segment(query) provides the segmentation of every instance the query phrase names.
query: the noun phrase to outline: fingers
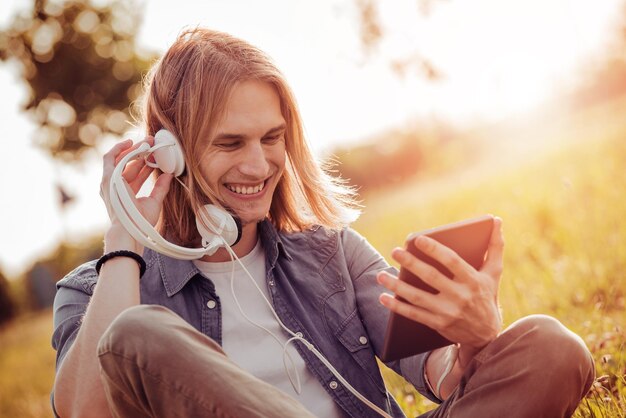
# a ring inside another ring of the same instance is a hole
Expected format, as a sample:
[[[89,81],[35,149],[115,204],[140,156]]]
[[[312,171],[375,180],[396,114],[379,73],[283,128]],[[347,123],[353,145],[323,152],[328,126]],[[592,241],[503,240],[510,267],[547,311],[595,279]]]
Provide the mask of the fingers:
[[[169,189],[173,176],[172,174],[162,173],[158,178],[152,191],[150,197],[154,198],[160,205],[163,201]]]
[[[392,311],[415,321],[424,323],[423,320],[429,313],[424,309],[419,307],[411,306],[396,299],[391,295],[383,293],[379,297],[380,303]]]
[[[124,169],[122,174],[125,180],[132,182],[146,166],[144,159],[140,158],[139,159],[133,160],[128,163]],[[120,162],[117,160],[116,165]]]
[[[404,268],[418,277],[433,288],[439,291],[449,290],[451,286],[451,281],[434,267],[424,262],[406,250],[399,248],[397,248],[392,251],[392,257]]]
[[[138,142],[128,149],[124,149],[120,154],[116,156],[115,163],[116,164],[129,153],[136,149],[137,148],[143,143],[147,143],[152,147],[154,143],[154,138],[150,136],[148,136],[143,140]],[[132,140],[127,140],[123,142],[130,141]]]
[[[433,329],[439,329],[442,325],[442,321],[439,316],[424,308],[419,306],[414,306],[409,303],[403,302],[386,293],[384,293],[379,296],[379,300],[381,304],[396,313],[414,321],[421,323]]]
[[[481,270],[487,273],[498,280],[501,275],[503,270],[503,263],[504,241],[502,230],[502,219],[495,216],[493,228],[488,247],[487,256],[483,267]]]
[[[139,158],[129,162],[124,169],[122,174],[125,180],[130,184],[134,183],[138,175],[144,171],[146,166],[145,162],[143,158]],[[130,148],[123,151],[116,157],[115,164],[116,165],[127,155],[131,152],[135,150],[139,147],[144,143],[148,143],[151,147],[154,140],[150,137],[147,137],[146,139],[135,144]],[[148,178],[145,175],[143,180],[140,184]],[[149,175],[152,170],[148,170],[148,175]]]
[[[132,144],[132,140],[128,139],[118,143],[107,152],[103,157],[103,163],[104,173],[111,172],[117,162],[118,155],[121,153],[126,153],[130,152],[130,148]]]
[[[146,165],[146,164],[143,158],[139,158],[129,162],[123,169],[122,176],[127,183],[134,194],[137,194],[154,169]],[[126,147],[114,155],[114,162],[112,166],[110,156],[107,162],[108,167],[111,171],[124,157],[138,148],[144,143],[148,143],[151,147],[154,142],[154,137],[147,137],[146,139],[135,144],[130,147]],[[122,143],[126,143],[131,140],[127,140]],[[112,149],[110,153],[114,150]]]
[[[455,278],[464,279],[473,273],[476,270],[471,266],[453,250],[431,238],[423,235],[417,237],[415,240],[415,244],[418,249],[444,266],[452,273]]]
[[[128,164],[127,167],[122,174],[122,176],[126,182],[130,185],[132,191],[137,194],[154,169],[146,165],[142,158],[140,159]],[[130,167],[131,163],[134,166]]]
[[[149,138],[145,141],[141,141],[133,145],[132,140],[127,139],[118,143],[111,148],[108,152],[104,154],[103,159],[103,179],[109,178],[115,167],[124,156],[136,149],[144,142],[150,143]],[[141,170],[141,166],[137,169],[137,173]],[[129,163],[128,166],[132,166]]]
[[[377,274],[377,282],[394,293],[414,306],[418,306],[431,312],[437,310],[438,300],[435,295],[418,288],[410,284],[397,279],[397,277],[393,276],[385,271],[382,271]]]
[[[100,186],[100,195],[104,202],[110,219],[113,220],[114,216],[108,197],[108,189],[110,178],[115,167],[117,157],[120,153],[128,150],[132,146],[132,141],[129,139],[118,143],[109,150],[103,157],[103,174]]]

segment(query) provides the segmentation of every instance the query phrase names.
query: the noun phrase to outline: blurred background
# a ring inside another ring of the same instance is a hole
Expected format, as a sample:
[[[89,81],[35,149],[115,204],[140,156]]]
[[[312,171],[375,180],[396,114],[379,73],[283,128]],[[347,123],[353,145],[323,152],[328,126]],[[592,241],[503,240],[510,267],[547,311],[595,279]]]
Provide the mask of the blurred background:
[[[364,215],[354,225],[386,258],[409,232],[489,212],[503,217],[507,247],[501,297],[506,323],[533,312],[554,315],[584,338],[597,361],[598,378],[575,416],[626,417],[626,371],[624,321],[626,277],[626,195],[626,0],[585,1],[581,0],[472,0],[331,0],[315,1],[179,0],[173,4],[154,1],[123,1],[3,0],[0,18],[0,118],[4,140],[0,186],[0,417],[50,417],[48,394],[54,377],[54,353],[50,344],[55,283],[74,267],[101,254],[107,215],[98,195],[102,154],[121,138],[142,139],[138,108],[144,74],[184,28],[202,26],[229,32],[258,46],[272,56],[293,87],[303,115],[308,140],[320,159],[332,162],[334,171],[359,189]],[[433,408],[392,372],[383,369],[390,388],[409,416]]]

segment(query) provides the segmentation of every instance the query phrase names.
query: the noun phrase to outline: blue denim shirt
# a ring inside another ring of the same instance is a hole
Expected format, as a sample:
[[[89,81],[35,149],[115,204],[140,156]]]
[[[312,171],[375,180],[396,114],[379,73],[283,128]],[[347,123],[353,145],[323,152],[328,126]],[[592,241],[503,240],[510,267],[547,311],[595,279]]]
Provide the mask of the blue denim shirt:
[[[301,332],[305,338],[317,347],[350,384],[362,394],[394,417],[405,416],[395,401],[388,397],[376,358],[381,352],[389,313],[378,301],[379,294],[384,290],[376,281],[376,273],[382,270],[395,271],[365,239],[352,229],[333,230],[317,227],[303,232],[291,233],[278,232],[269,220],[259,222],[259,231],[266,257],[267,283],[273,306],[281,320],[294,332]],[[199,331],[221,344],[222,339],[220,299],[210,278],[204,278],[192,262],[173,259],[148,249],[144,253],[147,269],[140,282],[142,304],[156,304],[165,306],[179,315]],[[57,369],[75,339],[98,278],[93,260],[80,266],[58,282],[54,308],[54,329],[52,344],[57,351]],[[312,353],[300,344],[295,345],[308,367],[343,410],[353,417],[378,417],[377,413],[366,406],[341,385],[329,384],[337,379]],[[424,381],[423,372],[426,355],[424,354],[386,364],[403,376],[428,398],[436,400]],[[212,299],[217,304],[208,304]]]

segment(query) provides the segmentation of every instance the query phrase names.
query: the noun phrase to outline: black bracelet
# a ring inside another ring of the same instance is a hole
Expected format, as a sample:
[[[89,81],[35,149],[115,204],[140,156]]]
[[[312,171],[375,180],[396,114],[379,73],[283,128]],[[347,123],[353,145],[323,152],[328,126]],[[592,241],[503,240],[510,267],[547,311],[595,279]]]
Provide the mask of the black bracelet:
[[[138,254],[134,252],[126,250],[118,250],[120,251],[115,251],[105,254],[100,258],[96,264],[95,268],[97,273],[99,274],[101,268],[104,263],[109,260],[116,257],[128,257],[133,259],[139,264],[140,270],[140,277],[142,277],[146,270],[146,264],[143,258]]]

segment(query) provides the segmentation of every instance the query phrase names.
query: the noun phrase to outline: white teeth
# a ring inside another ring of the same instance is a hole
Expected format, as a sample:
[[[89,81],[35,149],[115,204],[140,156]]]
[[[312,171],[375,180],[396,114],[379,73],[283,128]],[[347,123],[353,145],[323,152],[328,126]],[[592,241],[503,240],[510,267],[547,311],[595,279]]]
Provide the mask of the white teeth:
[[[260,184],[253,187],[251,186],[246,187],[238,186],[226,185],[227,188],[233,192],[244,195],[253,194],[254,194],[258,193],[263,190],[264,186],[264,183],[260,183]]]

